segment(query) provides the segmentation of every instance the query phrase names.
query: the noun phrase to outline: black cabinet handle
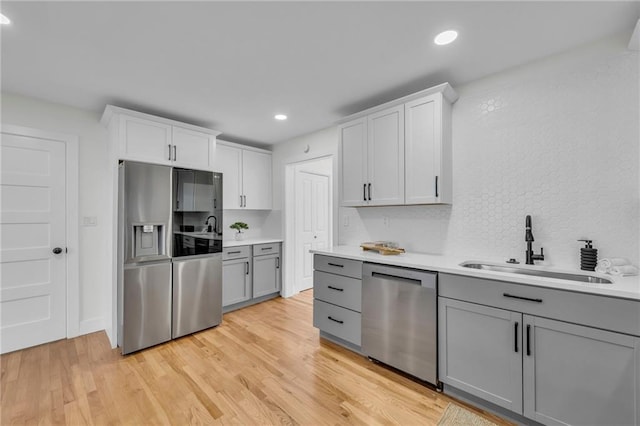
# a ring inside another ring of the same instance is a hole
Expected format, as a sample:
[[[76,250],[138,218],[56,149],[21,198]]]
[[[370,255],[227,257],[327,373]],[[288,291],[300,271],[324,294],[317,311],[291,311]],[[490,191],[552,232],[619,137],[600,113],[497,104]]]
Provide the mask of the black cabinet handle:
[[[544,301],[541,299],[535,298],[537,299],[513,295],[507,293],[503,293],[503,296],[508,298],[512,298],[522,300],[534,302],[538,303],[542,303]]]
[[[530,339],[530,325],[527,325],[526,330],[526,340],[527,348],[526,350],[527,356],[531,356]]]
[[[332,263],[328,262],[328,265],[331,266],[343,268],[344,266],[344,265]]]
[[[260,249],[263,251],[266,250],[271,250],[274,248],[272,247],[264,247]]]
[[[438,197],[439,196],[438,189],[438,177],[436,174],[435,179],[435,197]]]
[[[172,157],[171,152],[171,148],[172,148],[171,144],[168,144],[168,149],[169,153],[168,156],[168,160],[171,161]]]
[[[370,182],[368,185],[368,200],[371,201],[372,199],[371,192],[371,188],[372,186]]]
[[[247,262],[249,261],[245,262],[245,274],[248,275],[249,275],[249,262]]]
[[[173,161],[177,161],[177,152],[176,145],[173,145]]]
[[[242,252],[240,251],[231,251],[226,253],[229,255],[235,254],[239,254]]]
[[[517,354],[519,350],[518,345],[518,322],[515,322],[514,333],[514,349]]]
[[[280,267],[280,258],[278,257],[276,257],[276,269],[279,269]]]
[[[330,316],[328,316],[328,319],[337,323],[342,324],[344,323],[344,321],[335,319]]]
[[[366,191],[367,187],[367,185],[365,182],[363,185],[363,201],[367,201]]]
[[[328,288],[336,291],[343,292],[344,290],[344,289],[331,286],[328,286]]]

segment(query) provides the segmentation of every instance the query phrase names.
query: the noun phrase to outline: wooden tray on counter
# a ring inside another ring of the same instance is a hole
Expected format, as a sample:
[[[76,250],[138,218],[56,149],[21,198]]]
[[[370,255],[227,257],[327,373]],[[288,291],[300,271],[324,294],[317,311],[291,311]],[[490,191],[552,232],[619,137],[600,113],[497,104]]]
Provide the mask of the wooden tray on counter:
[[[359,246],[365,251],[375,251],[383,255],[397,255],[405,252],[404,248],[392,248],[377,244],[368,242],[364,242]]]

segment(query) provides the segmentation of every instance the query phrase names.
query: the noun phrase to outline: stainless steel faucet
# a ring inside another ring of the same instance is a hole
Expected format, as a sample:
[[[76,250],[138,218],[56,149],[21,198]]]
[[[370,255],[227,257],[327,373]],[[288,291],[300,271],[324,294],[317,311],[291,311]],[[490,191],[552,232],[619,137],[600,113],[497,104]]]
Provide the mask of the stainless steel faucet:
[[[532,248],[532,243],[534,239],[531,229],[532,229],[531,222],[531,216],[527,214],[525,225],[525,241],[527,242],[526,259],[526,264],[533,265],[535,260],[544,260],[543,248],[540,249],[540,254],[535,254]]]

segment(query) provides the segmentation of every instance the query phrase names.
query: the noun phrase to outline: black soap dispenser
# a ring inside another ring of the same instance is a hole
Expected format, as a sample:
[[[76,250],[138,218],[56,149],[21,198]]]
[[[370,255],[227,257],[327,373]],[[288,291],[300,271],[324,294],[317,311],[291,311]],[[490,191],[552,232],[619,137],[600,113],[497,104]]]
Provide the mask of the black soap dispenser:
[[[597,263],[597,249],[593,248],[592,244],[592,240],[584,239],[579,240],[585,242],[585,247],[580,249],[580,264],[581,270],[590,271],[595,271]]]

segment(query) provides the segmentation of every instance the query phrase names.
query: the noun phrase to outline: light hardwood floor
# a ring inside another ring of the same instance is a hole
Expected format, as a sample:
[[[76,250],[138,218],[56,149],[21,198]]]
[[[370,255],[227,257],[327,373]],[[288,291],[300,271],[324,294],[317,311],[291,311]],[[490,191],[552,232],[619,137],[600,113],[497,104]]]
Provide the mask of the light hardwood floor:
[[[320,425],[329,424],[364,424],[435,425],[451,399],[319,337],[312,325],[312,292],[308,291],[289,299],[276,299],[225,315],[221,326],[124,357],[110,347],[104,331],[7,354],[1,357],[1,424],[235,424],[249,425],[280,424]],[[495,417],[475,411],[499,424],[509,424]]]

